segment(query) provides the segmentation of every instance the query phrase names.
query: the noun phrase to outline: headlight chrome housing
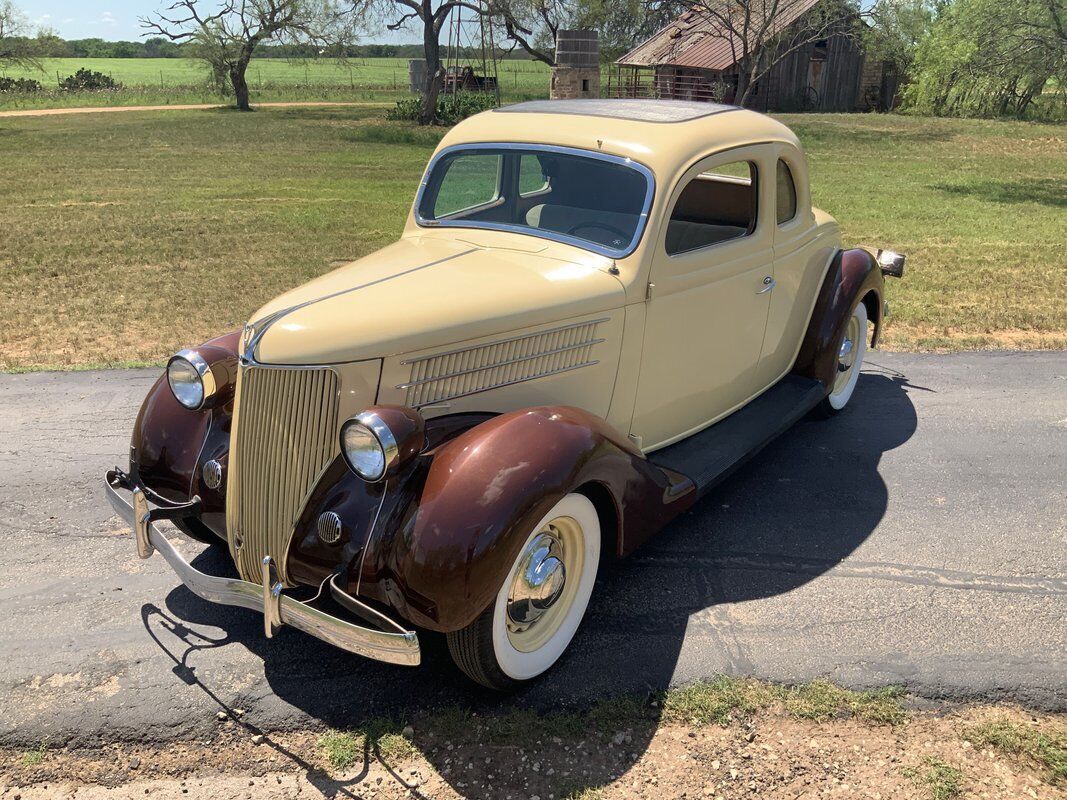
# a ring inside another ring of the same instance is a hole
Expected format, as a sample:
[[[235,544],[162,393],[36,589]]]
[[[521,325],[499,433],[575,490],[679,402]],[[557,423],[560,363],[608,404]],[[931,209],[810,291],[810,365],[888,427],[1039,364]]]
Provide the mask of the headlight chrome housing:
[[[187,349],[179,352],[170,359],[167,366],[167,377],[170,388],[176,400],[184,407],[191,410],[197,410],[213,399],[217,392],[216,380],[209,364],[197,351]]]
[[[347,465],[358,477],[369,483],[376,483],[397,470],[400,466],[422,450],[425,442],[424,423],[421,415],[410,409],[383,406],[366,410],[347,421],[341,428],[340,437],[341,451]]]

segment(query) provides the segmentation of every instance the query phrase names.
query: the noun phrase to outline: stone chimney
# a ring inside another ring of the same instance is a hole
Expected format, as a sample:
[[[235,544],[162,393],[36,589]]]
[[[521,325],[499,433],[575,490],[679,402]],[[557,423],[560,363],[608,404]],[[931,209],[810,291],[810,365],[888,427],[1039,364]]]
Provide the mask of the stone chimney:
[[[550,96],[552,100],[559,99],[596,98],[600,97],[600,73],[598,32],[590,29],[559,30],[557,35],[555,55],[556,64],[552,69]]]

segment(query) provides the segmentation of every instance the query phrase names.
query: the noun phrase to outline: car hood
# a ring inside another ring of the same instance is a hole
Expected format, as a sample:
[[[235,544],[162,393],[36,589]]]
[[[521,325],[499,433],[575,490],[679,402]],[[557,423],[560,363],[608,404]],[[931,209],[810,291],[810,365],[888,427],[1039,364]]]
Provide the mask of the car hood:
[[[431,236],[409,237],[281,295],[254,314],[248,335],[256,361],[267,364],[329,364],[386,357],[520,329],[619,307],[625,301],[622,284],[605,270],[612,262],[576,249],[566,258],[555,250],[547,254]]]

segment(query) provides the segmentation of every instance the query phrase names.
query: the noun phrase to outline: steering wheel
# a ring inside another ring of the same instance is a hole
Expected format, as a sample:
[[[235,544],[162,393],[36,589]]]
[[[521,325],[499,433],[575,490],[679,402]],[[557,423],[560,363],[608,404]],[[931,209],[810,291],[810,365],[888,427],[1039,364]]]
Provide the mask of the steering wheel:
[[[575,235],[577,231],[586,228],[606,230],[610,233],[615,234],[625,242],[629,241],[630,237],[627,233],[619,228],[613,226],[606,223],[596,222],[584,222],[571,227],[567,232],[568,235]]]

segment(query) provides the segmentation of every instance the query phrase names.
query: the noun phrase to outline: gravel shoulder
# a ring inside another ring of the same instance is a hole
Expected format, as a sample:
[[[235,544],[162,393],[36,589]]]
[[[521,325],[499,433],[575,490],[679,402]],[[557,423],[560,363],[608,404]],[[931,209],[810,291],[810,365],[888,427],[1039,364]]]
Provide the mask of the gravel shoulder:
[[[659,800],[663,798],[813,798],[817,797],[920,798],[982,797],[991,800],[1053,799],[1067,796],[1048,766],[1030,752],[1010,752],[983,739],[981,732],[1008,726],[1025,734],[1067,737],[1064,718],[977,706],[912,712],[908,722],[889,727],[856,719],[802,720],[776,709],[718,724],[655,724],[654,720],[600,725],[585,730],[527,720],[525,735],[490,736],[476,723],[461,732],[418,722],[403,736],[364,739],[296,732],[264,736],[237,719],[225,718],[206,741],[171,744],[163,748],[116,746],[88,751],[43,751],[26,754],[7,753],[9,764],[0,771],[0,797],[32,800],[154,797],[162,800],[327,797],[392,798],[540,798],[544,800]]]

